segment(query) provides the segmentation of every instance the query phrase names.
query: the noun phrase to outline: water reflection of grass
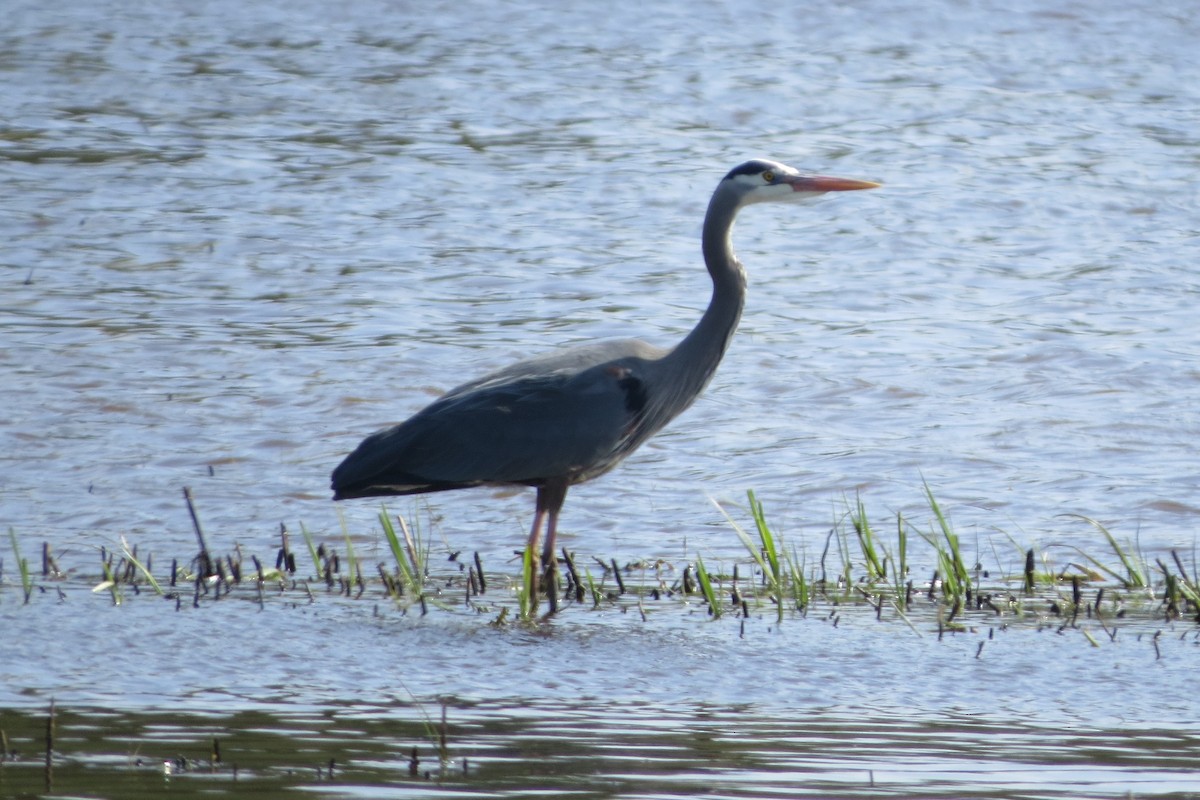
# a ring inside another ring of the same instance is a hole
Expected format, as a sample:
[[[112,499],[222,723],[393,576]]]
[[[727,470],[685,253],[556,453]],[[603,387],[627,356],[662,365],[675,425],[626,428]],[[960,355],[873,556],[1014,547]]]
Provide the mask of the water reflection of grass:
[[[452,554],[449,569],[432,570],[430,536],[384,509],[378,517],[390,551],[391,563],[363,564],[343,523],[341,547],[318,541],[302,527],[315,572],[307,577],[298,569],[283,527],[274,569],[252,554],[247,565],[241,547],[221,558],[205,551],[191,559],[173,559],[168,574],[155,576],[150,555],[142,557],[123,541],[120,552],[103,549],[92,591],[108,591],[114,603],[125,602],[143,588],[195,606],[254,590],[261,605],[271,596],[303,595],[312,603],[322,583],[325,593],[356,599],[386,597],[399,610],[438,608],[450,614],[465,610],[499,624],[532,624],[572,609],[634,608],[644,620],[675,609],[691,612],[699,602],[711,620],[769,614],[779,621],[818,614],[835,621],[847,614],[871,615],[881,621],[896,620],[917,631],[956,632],[984,622],[1079,628],[1092,644],[1097,639],[1079,624],[1088,620],[1111,638],[1119,625],[1188,619],[1200,622],[1200,593],[1194,554],[1189,567],[1176,551],[1153,559],[1091,518],[1077,517],[1102,533],[1108,552],[1090,552],[1074,545],[1027,546],[1010,537],[983,543],[995,565],[1005,562],[997,546],[1013,548],[1012,562],[1025,565],[1006,574],[984,568],[982,552],[970,557],[930,487],[924,487],[930,517],[924,529],[897,513],[893,525],[874,524],[862,496],[853,498],[827,534],[819,557],[770,523],[763,503],[751,492],[740,515],[716,505],[747,553],[745,559],[727,565],[697,556],[692,564],[634,562],[621,567],[615,559],[590,558],[595,571],[566,550],[546,609],[539,607],[534,589],[536,559],[526,552],[518,575],[486,574],[478,552],[469,563]],[[62,572],[45,544],[40,588],[86,577],[86,566]],[[22,593],[28,602],[38,581],[22,554],[17,532],[9,531]],[[914,553],[912,542],[925,542],[927,551]],[[0,572],[0,594],[9,584]]]

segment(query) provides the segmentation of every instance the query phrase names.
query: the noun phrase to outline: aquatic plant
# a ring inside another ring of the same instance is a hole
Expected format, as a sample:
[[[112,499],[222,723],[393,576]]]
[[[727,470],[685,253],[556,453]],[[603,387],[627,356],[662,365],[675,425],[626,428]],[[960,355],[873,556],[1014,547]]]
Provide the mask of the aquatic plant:
[[[526,623],[533,621],[537,611],[537,589],[538,571],[536,567],[538,562],[534,552],[535,545],[527,544],[522,553],[522,559],[521,580],[517,587],[519,619]]]
[[[887,573],[885,562],[881,557],[874,533],[871,528],[861,494],[856,494],[855,505],[849,512],[850,519],[858,539],[868,579],[873,580],[886,577]]]
[[[990,547],[999,569],[986,570],[977,556],[969,557],[941,504],[926,485],[927,527],[896,513],[893,538],[881,534],[885,527],[871,523],[865,499],[860,496],[832,522],[818,560],[803,536],[791,536],[768,517],[763,503],[750,491],[741,511],[713,503],[739,540],[745,553],[717,571],[707,553],[699,553],[671,579],[677,568],[661,560],[620,565],[615,558],[591,557],[603,572],[584,568],[573,553],[563,550],[561,580],[543,587],[534,552],[522,550],[519,579],[507,581],[512,591],[496,593],[485,602],[482,560],[476,553],[473,567],[449,553],[449,569],[431,574],[429,537],[383,508],[378,518],[394,562],[369,575],[359,555],[356,536],[342,524],[340,552],[301,526],[318,574],[332,596],[389,598],[401,614],[418,607],[422,616],[435,607],[451,613],[486,613],[498,627],[515,618],[523,627],[543,625],[567,608],[598,612],[613,610],[647,621],[673,608],[694,609],[691,597],[702,596],[714,624],[730,616],[739,617],[743,636],[749,619],[765,616],[782,625],[790,617],[822,619],[835,626],[844,618],[866,614],[881,622],[898,621],[917,634],[936,631],[939,637],[973,632],[980,627],[1026,625],[1076,631],[1092,646],[1116,640],[1119,629],[1188,620],[1200,623],[1200,592],[1196,554],[1188,565],[1175,550],[1154,559],[1109,531],[1104,535],[1112,557],[1074,545],[1027,546],[1006,532],[979,546],[984,553]],[[145,585],[181,609],[187,599],[196,608],[249,589],[260,608],[276,599],[295,604],[298,596],[317,603],[308,581],[294,578],[295,570],[265,569],[253,554],[254,571],[244,570],[241,544],[230,554],[171,561],[170,582],[155,577],[151,562],[123,539],[120,553],[101,549],[100,581],[92,590],[108,592],[114,604],[128,603]],[[52,568],[48,545],[43,547],[43,572],[54,579],[60,600],[80,570]],[[10,540],[29,603],[33,586],[14,531]],[[1007,570],[995,542],[1011,544],[1014,559]],[[286,531],[282,530],[278,564],[288,566]],[[550,601],[549,614],[539,614],[538,594]],[[265,592],[264,580],[278,578],[278,592]],[[624,577],[640,567],[641,581],[627,581]],[[465,603],[449,604],[448,597],[465,598]],[[913,571],[932,577],[916,582]],[[831,554],[838,563],[826,571]],[[502,574],[490,580],[506,583]]]
[[[1131,547],[1121,545],[1107,527],[1094,519],[1083,515],[1070,514],[1063,517],[1082,520],[1100,532],[1105,538],[1124,568],[1124,575],[1120,574],[1090,555],[1076,548],[1079,554],[1101,571],[1119,581],[1128,589],[1145,589],[1149,584],[1149,569],[1145,557],[1138,551]]]
[[[24,603],[29,604],[32,592],[32,578],[29,571],[27,559],[22,556],[18,542],[17,535],[15,529],[11,527],[9,529],[9,535],[15,560],[18,570],[24,595]]]
[[[135,550],[131,548],[125,537],[122,535],[120,539],[122,547],[123,558],[136,569],[141,574],[157,595],[162,596],[164,593],[162,588],[149,569],[137,556]]]
[[[963,559],[958,535],[950,525],[928,483],[922,482],[927,502],[934,515],[942,536],[941,540],[937,539],[936,534],[922,535],[935,549],[937,555],[938,573],[941,577],[943,593],[954,599],[967,597],[971,590],[970,576]]]
[[[697,557],[696,562],[696,572],[702,595],[708,604],[709,614],[715,619],[720,618],[722,611],[722,604],[718,598],[711,579],[706,569],[702,558]]]
[[[424,593],[424,583],[428,560],[429,544],[426,538],[420,536],[420,530],[415,539],[402,515],[395,517],[404,540],[402,544],[387,510],[384,506],[379,513],[380,523],[391,550],[402,585],[412,597],[421,597]]]

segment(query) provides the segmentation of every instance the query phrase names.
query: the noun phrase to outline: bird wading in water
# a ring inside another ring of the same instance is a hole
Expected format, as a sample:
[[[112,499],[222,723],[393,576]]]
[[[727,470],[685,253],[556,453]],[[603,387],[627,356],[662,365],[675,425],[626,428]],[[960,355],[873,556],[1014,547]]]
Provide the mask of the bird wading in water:
[[[746,288],[746,273],[732,250],[731,229],[739,209],[755,203],[803,201],[827,192],[876,188],[874,182],[804,174],[782,163],[753,159],[731,170],[719,183],[709,203],[703,227],[701,249],[714,286],[710,303],[695,328],[673,348],[662,348],[634,339],[611,340],[563,349],[522,361],[455,388],[402,423],[367,436],[331,474],[334,499],[403,495],[494,485],[516,485],[536,487],[536,509],[527,546],[536,560],[543,524],[546,532],[540,561],[552,590],[558,517],[569,487],[607,473],[691,404],[708,384],[729,344],[741,316]]]

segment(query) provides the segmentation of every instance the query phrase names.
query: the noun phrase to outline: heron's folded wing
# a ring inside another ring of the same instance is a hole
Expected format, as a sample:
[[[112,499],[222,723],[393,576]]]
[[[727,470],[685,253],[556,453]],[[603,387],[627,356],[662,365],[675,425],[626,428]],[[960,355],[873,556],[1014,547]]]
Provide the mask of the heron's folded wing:
[[[609,365],[599,365],[579,372],[534,376],[458,391],[440,399],[404,423],[367,437],[334,473],[335,488],[367,485],[423,485],[426,492],[441,485],[456,486],[489,483],[526,483],[548,478],[593,474],[604,469],[617,452],[637,412],[639,383],[628,371]]]

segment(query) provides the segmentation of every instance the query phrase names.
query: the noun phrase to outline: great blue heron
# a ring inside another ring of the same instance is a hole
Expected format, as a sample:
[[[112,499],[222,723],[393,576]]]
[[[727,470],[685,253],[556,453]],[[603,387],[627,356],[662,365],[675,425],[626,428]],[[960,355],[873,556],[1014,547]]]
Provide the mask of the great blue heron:
[[[710,304],[695,328],[675,347],[667,350],[635,339],[612,340],[568,348],[522,361],[454,389],[402,423],[368,436],[331,474],[335,499],[414,494],[488,485],[520,485],[537,487],[536,508],[528,545],[535,559],[543,522],[547,529],[540,563],[549,575],[554,569],[557,520],[569,487],[606,473],[691,404],[709,382],[732,338],[744,305],[746,274],[733,252],[730,235],[735,216],[742,207],[755,203],[803,200],[827,192],[877,188],[873,182],[803,174],[787,165],[765,160],[751,160],[733,169],[719,182],[707,209],[702,235],[703,256],[714,286]]]

